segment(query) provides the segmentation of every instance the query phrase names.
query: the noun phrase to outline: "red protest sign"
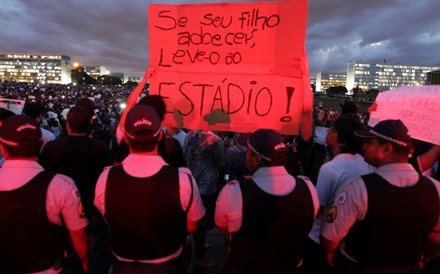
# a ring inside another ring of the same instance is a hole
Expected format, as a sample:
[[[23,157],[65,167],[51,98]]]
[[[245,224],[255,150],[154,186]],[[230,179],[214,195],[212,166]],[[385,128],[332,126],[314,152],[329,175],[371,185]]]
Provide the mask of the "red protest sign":
[[[307,13],[307,0],[263,3],[232,3],[185,5],[149,5],[150,23],[150,66],[155,72],[150,81],[150,94],[161,94],[166,99],[167,107],[166,124],[195,129],[225,130],[247,132],[260,128],[272,128],[286,134],[297,134],[305,105],[310,108],[312,100],[307,65],[307,58],[304,45]]]

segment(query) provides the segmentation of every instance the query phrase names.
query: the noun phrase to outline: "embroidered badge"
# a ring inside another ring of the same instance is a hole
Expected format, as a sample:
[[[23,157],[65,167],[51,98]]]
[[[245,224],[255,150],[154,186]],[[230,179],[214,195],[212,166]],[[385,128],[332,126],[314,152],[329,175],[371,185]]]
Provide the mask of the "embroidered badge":
[[[347,192],[343,191],[344,192],[339,193],[336,199],[336,203],[339,205],[343,205],[347,200],[348,196]]]
[[[80,218],[83,219],[86,217],[84,209],[82,204],[80,201],[78,208],[78,213]]]
[[[338,207],[334,206],[330,208],[328,212],[326,217],[326,221],[329,223],[333,223],[335,220],[337,216],[337,208]]]

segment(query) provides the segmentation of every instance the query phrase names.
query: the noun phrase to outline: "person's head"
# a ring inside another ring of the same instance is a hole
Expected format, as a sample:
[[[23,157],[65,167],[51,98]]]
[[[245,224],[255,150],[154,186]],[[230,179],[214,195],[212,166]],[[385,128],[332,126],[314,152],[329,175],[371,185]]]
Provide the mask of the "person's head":
[[[148,95],[143,97],[139,100],[138,104],[151,106],[156,112],[161,122],[163,121],[166,110],[166,107],[164,99],[159,95]]]
[[[9,117],[15,115],[15,113],[9,110],[2,108],[0,108],[0,127],[2,124],[3,120],[4,120]]]
[[[79,106],[73,106],[69,111],[67,115],[66,125],[68,132],[69,136],[71,134],[84,134],[88,133],[89,129],[90,129],[92,116],[90,110],[86,108]]]
[[[7,159],[16,158],[30,158],[37,157],[42,145],[42,135],[40,127],[35,119],[24,115],[13,115],[3,121],[3,123],[0,129],[0,144],[3,156]]]
[[[352,102],[345,102],[343,106],[342,105],[341,115],[350,114],[348,113],[357,114],[359,110],[359,109],[358,105],[356,103]]]
[[[95,113],[96,105],[92,100],[87,97],[82,97],[76,101],[75,106],[79,106],[88,109],[90,112],[92,117]]]
[[[152,152],[156,148],[157,144],[162,132],[161,127],[160,120],[158,115],[155,110],[151,107],[146,105],[138,104],[133,107],[127,114],[125,124],[124,133],[124,137],[128,144],[131,152],[135,153]]]
[[[361,130],[365,129],[364,125],[360,121],[360,120],[356,115],[352,114],[348,114],[343,116],[342,116],[336,120],[331,128],[327,130],[326,140],[326,144],[331,148],[333,152],[338,151],[338,153],[347,153],[354,154],[362,152],[363,144],[363,139],[355,135],[355,130]]]
[[[40,124],[44,118],[44,116],[46,111],[43,105],[33,102],[30,102],[26,103],[23,110],[23,114],[28,116],[34,119]]]
[[[250,135],[247,141],[246,163],[249,170],[252,174],[261,167],[268,166],[283,166],[287,153],[287,148],[284,142],[284,139],[281,134],[275,132],[275,131],[267,129],[259,129]]]
[[[408,156],[411,149],[411,137],[409,136],[407,127],[403,124],[401,120],[385,120],[380,122],[372,128],[367,131],[356,131],[355,134],[360,137],[366,138],[366,141],[364,145],[364,153],[365,161],[376,167],[391,163],[403,163],[408,161]]]

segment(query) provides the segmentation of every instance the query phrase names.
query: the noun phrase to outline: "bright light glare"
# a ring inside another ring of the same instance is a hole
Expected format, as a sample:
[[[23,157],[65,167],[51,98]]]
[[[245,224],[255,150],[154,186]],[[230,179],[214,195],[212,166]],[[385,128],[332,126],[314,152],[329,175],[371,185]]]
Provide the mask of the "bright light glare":
[[[126,107],[126,103],[121,103],[120,106],[121,109],[125,109]]]

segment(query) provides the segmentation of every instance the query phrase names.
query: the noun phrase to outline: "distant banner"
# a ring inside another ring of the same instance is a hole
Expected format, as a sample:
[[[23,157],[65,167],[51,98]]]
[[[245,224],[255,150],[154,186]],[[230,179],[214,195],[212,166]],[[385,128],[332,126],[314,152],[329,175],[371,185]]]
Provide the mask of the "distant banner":
[[[292,0],[280,2],[232,3],[177,5],[149,5],[150,31],[150,67],[154,72],[150,79],[150,94],[159,94],[165,98],[167,109],[165,124],[192,129],[224,130],[242,132],[250,132],[260,128],[270,128],[285,134],[297,134],[304,105],[312,107],[312,100],[305,48],[305,37],[307,13],[307,0]]]
[[[23,108],[24,108],[25,100],[8,99],[4,98],[0,98],[0,107],[11,111],[18,115],[22,114]]]
[[[392,90],[380,93],[376,99],[377,110],[372,112],[369,123],[372,126],[383,120],[390,119],[401,119],[408,128],[412,138],[440,145],[440,95],[440,86],[435,85],[429,86],[420,86],[402,87]]]

